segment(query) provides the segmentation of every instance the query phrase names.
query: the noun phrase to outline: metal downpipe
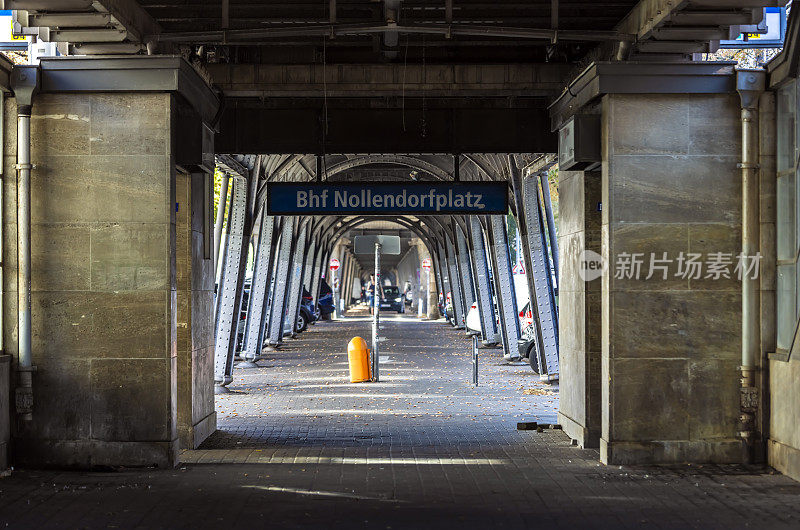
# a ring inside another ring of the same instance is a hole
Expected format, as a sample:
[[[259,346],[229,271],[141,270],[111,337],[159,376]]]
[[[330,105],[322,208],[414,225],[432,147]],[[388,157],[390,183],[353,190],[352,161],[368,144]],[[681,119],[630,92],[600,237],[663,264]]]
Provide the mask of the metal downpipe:
[[[30,126],[33,95],[38,91],[39,80],[38,67],[32,66],[16,66],[12,72],[11,83],[17,102],[17,254],[18,328],[18,363],[19,383],[16,389],[16,409],[22,421],[32,421],[33,403],[32,374],[35,369],[32,356],[31,305],[31,183]]]
[[[760,243],[759,180],[759,143],[758,110],[759,98],[765,87],[766,72],[762,70],[737,70],[737,87],[741,100],[742,159],[740,164],[742,183],[742,260],[754,259],[758,255]],[[755,385],[755,375],[760,348],[760,322],[759,315],[760,307],[759,286],[760,278],[751,276],[746,270],[742,277],[742,353],[741,376],[741,428],[740,435],[746,443],[748,460],[752,462],[754,457],[755,417],[759,407],[758,390]]]

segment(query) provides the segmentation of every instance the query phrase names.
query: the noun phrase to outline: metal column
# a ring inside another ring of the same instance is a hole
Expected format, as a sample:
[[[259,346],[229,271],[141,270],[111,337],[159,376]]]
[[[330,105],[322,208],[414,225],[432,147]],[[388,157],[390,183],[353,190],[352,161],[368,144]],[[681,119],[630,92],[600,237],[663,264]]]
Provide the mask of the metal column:
[[[274,348],[281,342],[283,325],[285,304],[289,270],[293,247],[295,217],[284,217],[283,224],[277,259],[277,271],[275,275],[272,298],[270,302],[270,308],[268,342],[269,346]]]
[[[548,378],[552,380],[557,378],[559,369],[557,315],[552,279],[552,274],[547,245],[543,233],[543,221],[539,205],[539,191],[538,178],[524,178],[522,182],[524,201],[524,213],[526,222],[528,245],[530,250],[531,262],[530,274],[534,282],[535,302],[538,314],[538,322],[540,327],[545,364],[542,368],[542,374],[547,374]]]
[[[453,306],[455,322],[455,327],[462,330],[465,326],[465,320],[464,307],[462,299],[461,281],[460,280],[453,243],[449,237],[446,241],[447,254],[446,259],[448,271],[451,296],[451,301]]]
[[[296,326],[302,290],[303,269],[305,260],[304,257],[308,244],[306,240],[307,228],[303,227],[295,245],[294,255],[292,262],[292,274],[288,289],[288,301],[286,318],[288,319],[290,327],[290,333],[292,337],[296,337]]]
[[[308,290],[311,294],[312,276],[314,271],[316,250],[317,248],[316,239],[311,238],[309,242],[305,261],[302,285],[301,292],[303,288]]]
[[[324,241],[320,239],[317,246],[313,263],[310,292],[314,300],[315,310],[318,306],[319,300],[319,295],[322,272],[324,268],[323,260],[326,258],[324,249],[325,247]]]
[[[215,332],[215,355],[214,376],[217,392],[228,392],[224,387],[232,381],[232,371],[238,324],[238,313],[246,263],[246,255],[248,243],[245,228],[247,201],[247,180],[240,178],[234,178],[229,210],[228,226],[221,280],[217,294],[217,308]]]
[[[508,237],[505,220],[505,216],[499,215],[490,215],[491,243],[495,289],[503,334],[503,343],[506,356],[510,359],[519,357],[518,344],[521,333],[515,289],[509,252]]]
[[[543,171],[540,175],[540,181],[542,188],[542,193],[547,227],[553,266],[556,280],[556,286],[558,285],[559,275],[559,260],[558,245],[554,217],[552,209],[551,196],[547,172]]]
[[[275,217],[266,215],[266,211],[262,212],[258,243],[254,263],[253,277],[250,294],[242,356],[246,360],[239,367],[252,367],[260,356],[263,345],[268,309],[268,290],[271,282],[272,254],[272,248]]]
[[[470,251],[464,232],[458,224],[454,223],[456,235],[456,245],[458,261],[458,267],[460,271],[460,277],[463,288],[464,299],[463,300],[465,317],[470,308],[472,303],[476,301],[476,295],[474,278],[474,274],[471,266]]]
[[[489,270],[487,261],[486,246],[484,240],[482,227],[478,216],[469,216],[470,230],[472,245],[472,263],[475,273],[477,301],[481,322],[483,344],[492,345],[497,344],[498,340],[495,314],[489,277]]]

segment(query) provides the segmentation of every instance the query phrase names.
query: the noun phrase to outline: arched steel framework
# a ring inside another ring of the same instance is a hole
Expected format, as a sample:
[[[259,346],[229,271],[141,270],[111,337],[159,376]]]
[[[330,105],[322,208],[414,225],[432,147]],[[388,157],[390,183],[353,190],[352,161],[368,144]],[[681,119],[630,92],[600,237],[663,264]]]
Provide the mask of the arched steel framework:
[[[219,157],[218,164],[225,174],[236,178],[230,206],[223,272],[220,286],[236,286],[235,291],[220,291],[218,302],[217,337],[227,338],[216,343],[215,376],[220,392],[232,378],[236,339],[236,318],[219,318],[239,311],[249,240],[254,236],[253,282],[247,308],[248,318],[241,355],[248,361],[240,366],[250,366],[258,360],[264,343],[277,348],[286,334],[293,334],[303,289],[309,289],[315,300],[319,299],[321,280],[331,256],[347,232],[374,221],[387,221],[385,216],[336,215],[272,218],[264,209],[268,181],[354,180],[351,171],[362,168],[400,167],[409,169],[408,179],[465,180],[508,180],[511,210],[517,218],[523,240],[532,304],[536,322],[537,349],[531,365],[549,379],[557,374],[557,329],[552,284],[546,293],[541,290],[548,280],[535,277],[535,271],[549,277],[549,251],[554,245],[554,236],[543,221],[541,194],[537,178],[523,178],[520,166],[536,163],[540,174],[545,165],[540,157],[513,155],[390,155],[370,154],[317,156],[296,154],[261,156],[243,155]],[[517,346],[520,334],[504,216],[453,215],[449,216],[407,215],[390,220],[417,235],[432,258],[436,285],[441,293],[452,293],[452,324],[462,328],[471,305],[476,303],[481,323],[481,336],[488,345],[501,341],[507,358],[518,357]],[[346,290],[351,289],[356,262],[353,256],[344,250],[343,276]],[[244,244],[235,244],[239,233]]]

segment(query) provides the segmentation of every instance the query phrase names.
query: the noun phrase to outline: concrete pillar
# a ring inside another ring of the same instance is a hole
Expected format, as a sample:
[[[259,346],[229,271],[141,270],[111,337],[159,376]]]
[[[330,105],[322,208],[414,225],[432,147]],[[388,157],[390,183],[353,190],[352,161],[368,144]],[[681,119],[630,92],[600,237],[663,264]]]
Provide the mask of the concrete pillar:
[[[580,271],[586,250],[601,254],[601,214],[600,210],[602,178],[599,172],[560,171],[559,176],[559,202],[560,220],[558,245],[561,250],[559,302],[559,335],[560,377],[566,384],[561,385],[559,403],[559,421],[565,432],[582,447],[599,447],[601,424],[600,366],[601,350],[601,275],[594,278],[581,276]]]
[[[33,356],[35,366],[33,419],[16,431],[17,464],[59,466],[130,465],[172,466],[177,462],[179,402],[182,410],[181,423],[193,445],[214,425],[207,392],[211,377],[213,272],[202,255],[197,257],[194,219],[179,220],[175,210],[190,211],[188,176],[182,180],[183,210],[176,196],[176,155],[173,149],[177,95],[154,93],[84,93],[40,95],[34,102],[32,124],[32,245]],[[4,272],[9,279],[16,275],[15,221],[14,129],[5,127],[4,201],[3,220],[7,244],[3,245]],[[16,292],[4,291],[3,336],[9,339],[15,335]],[[200,399],[189,414],[182,402],[189,394]],[[182,251],[182,266],[178,266],[176,248],[180,235]],[[6,116],[15,112],[15,101],[7,99]],[[7,352],[15,353],[14,339],[4,341]],[[198,374],[189,379],[189,357]],[[189,426],[206,422],[190,437]]]
[[[177,294],[177,382],[178,396],[177,425],[181,448],[188,449],[195,448],[216,429],[216,413],[214,407],[213,373],[214,336],[208,318],[213,311],[214,296],[213,289],[213,261],[204,257],[213,257],[213,249],[203,249],[207,243],[204,224],[205,190],[207,174],[179,172],[176,179],[176,272]]]
[[[602,169],[602,254],[610,265],[603,277],[602,302],[602,434],[600,444],[602,462],[617,464],[661,462],[741,462],[745,457],[738,424],[740,412],[739,367],[741,360],[741,288],[734,271],[741,240],[741,199],[739,102],[735,93],[722,94],[609,94],[602,97],[603,162]],[[680,274],[678,257],[698,252],[704,265],[700,279]],[[712,253],[731,255],[730,278],[707,278]],[[639,279],[619,275],[618,258],[639,253],[644,261]],[[647,279],[651,258],[661,259],[664,252],[668,259],[665,279],[660,269]]]

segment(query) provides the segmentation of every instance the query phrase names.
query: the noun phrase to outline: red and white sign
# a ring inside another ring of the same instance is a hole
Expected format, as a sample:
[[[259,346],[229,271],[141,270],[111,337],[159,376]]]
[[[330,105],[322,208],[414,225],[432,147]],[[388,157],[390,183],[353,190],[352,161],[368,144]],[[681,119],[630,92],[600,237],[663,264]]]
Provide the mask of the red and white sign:
[[[329,265],[330,269],[334,271],[338,270],[340,266],[340,261],[336,258],[332,258],[329,263]]]
[[[512,274],[520,275],[524,275],[525,273],[525,269],[524,264],[522,260],[521,260],[513,267],[512,272]]]
[[[431,260],[427,258],[426,258],[422,260],[422,267],[426,272],[431,270]]]

